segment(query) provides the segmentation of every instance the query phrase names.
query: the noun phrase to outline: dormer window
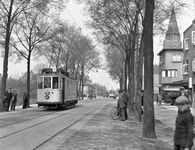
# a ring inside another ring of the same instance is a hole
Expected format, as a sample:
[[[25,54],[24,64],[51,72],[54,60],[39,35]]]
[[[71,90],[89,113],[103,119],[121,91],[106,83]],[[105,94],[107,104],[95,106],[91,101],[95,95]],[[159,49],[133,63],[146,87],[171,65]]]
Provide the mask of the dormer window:
[[[189,38],[185,38],[184,41],[184,49],[187,50],[189,49]]]

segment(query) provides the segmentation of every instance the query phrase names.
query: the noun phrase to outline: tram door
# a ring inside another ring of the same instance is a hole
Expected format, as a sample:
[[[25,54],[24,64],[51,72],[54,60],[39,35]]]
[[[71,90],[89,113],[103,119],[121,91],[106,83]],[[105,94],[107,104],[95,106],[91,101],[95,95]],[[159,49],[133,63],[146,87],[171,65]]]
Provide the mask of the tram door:
[[[65,98],[65,78],[62,78],[62,100],[64,104]]]

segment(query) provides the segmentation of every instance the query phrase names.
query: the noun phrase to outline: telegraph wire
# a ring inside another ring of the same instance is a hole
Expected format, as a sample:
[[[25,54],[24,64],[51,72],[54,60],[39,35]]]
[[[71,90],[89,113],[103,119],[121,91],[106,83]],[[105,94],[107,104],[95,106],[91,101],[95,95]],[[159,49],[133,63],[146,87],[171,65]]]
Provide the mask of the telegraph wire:
[[[81,28],[75,20],[69,11],[67,7],[65,8],[68,13],[68,14],[74,22],[78,27],[80,30]]]

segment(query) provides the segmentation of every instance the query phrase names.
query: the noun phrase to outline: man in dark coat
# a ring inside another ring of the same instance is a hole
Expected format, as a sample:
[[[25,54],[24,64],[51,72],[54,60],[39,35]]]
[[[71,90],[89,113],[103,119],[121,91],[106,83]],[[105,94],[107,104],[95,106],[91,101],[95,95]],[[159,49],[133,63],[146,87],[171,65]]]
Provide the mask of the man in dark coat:
[[[26,92],[24,92],[23,99],[23,109],[26,109],[27,107],[28,100],[28,96]]]
[[[189,103],[188,105],[189,101],[188,98],[185,96],[179,96],[176,100],[175,102],[177,107],[178,107],[178,113],[175,124],[176,126],[174,136],[174,150],[191,150],[191,149],[193,145],[194,132],[193,129],[194,123],[194,119],[191,113],[190,114]]]
[[[5,104],[5,111],[9,111],[10,103],[12,98],[12,94],[11,89],[10,87],[7,92],[6,90],[5,97],[6,95]]]
[[[127,109],[126,111],[127,105],[127,99],[125,95],[125,92],[123,90],[119,90],[119,97],[117,105],[119,110],[119,113],[121,121],[123,121],[127,120]]]
[[[17,101],[17,97],[16,88],[13,93],[11,106],[11,110],[14,111],[15,109],[15,108]]]

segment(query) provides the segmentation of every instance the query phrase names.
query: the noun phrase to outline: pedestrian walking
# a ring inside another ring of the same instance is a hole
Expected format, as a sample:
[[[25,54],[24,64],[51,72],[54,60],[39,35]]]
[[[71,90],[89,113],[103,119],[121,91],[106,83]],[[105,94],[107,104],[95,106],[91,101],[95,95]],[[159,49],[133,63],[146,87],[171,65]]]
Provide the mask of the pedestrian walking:
[[[17,95],[16,88],[13,93],[11,107],[11,111],[15,111],[15,107],[17,102]]]
[[[9,111],[10,104],[12,97],[12,95],[11,88],[10,88],[6,91],[5,96],[5,111]]]
[[[174,150],[191,150],[191,149],[193,145],[194,132],[193,129],[194,123],[194,119],[191,113],[190,114],[189,103],[189,99],[185,96],[180,96],[176,99],[175,103],[178,108],[178,113],[176,119],[175,125],[174,140]]]
[[[158,93],[156,96],[156,105],[158,105]]]
[[[117,106],[119,110],[119,114],[121,121],[123,121],[127,120],[127,99],[125,93],[125,91],[123,90],[119,90],[119,100],[118,98]]]
[[[26,109],[27,107],[28,97],[26,92],[24,92],[23,99],[23,109]]]
[[[161,106],[162,106],[162,102],[163,96],[162,98],[161,94],[158,94],[158,105]]]

